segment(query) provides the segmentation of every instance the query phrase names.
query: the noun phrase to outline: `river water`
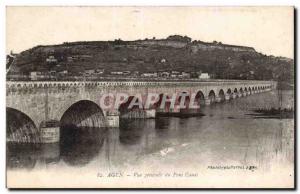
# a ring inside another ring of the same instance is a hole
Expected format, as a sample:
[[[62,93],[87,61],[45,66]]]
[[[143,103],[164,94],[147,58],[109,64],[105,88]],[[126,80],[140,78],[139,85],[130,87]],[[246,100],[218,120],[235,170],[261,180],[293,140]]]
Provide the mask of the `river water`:
[[[251,115],[253,109],[277,107],[279,104],[277,91],[272,91],[239,98],[228,102],[205,106],[201,110],[206,116],[189,118],[160,118],[145,120],[121,120],[120,128],[112,129],[86,128],[62,138],[61,142],[57,144],[41,145],[7,144],[7,167],[8,177],[20,177],[31,181],[29,185],[34,186],[34,180],[40,180],[39,185],[59,187],[69,186],[90,187],[104,186],[131,187],[123,178],[130,180],[138,187],[151,186],[160,187],[159,182],[147,179],[146,185],[141,176],[161,177],[168,173],[175,178],[169,183],[167,178],[165,185],[183,187],[188,186],[195,187],[245,187],[286,186],[292,184],[293,180],[294,154],[294,119],[255,118]],[[293,91],[283,91],[283,105],[288,108],[294,107],[294,96]],[[241,185],[236,183],[236,179],[243,182],[238,177],[248,178],[248,182]],[[67,177],[68,181],[59,182],[60,177]],[[274,176],[280,177],[279,181],[272,181]],[[21,182],[10,182],[18,186],[22,186]],[[189,178],[194,178],[193,181],[185,182]],[[114,177],[114,179],[107,179],[107,177]],[[224,180],[222,176],[228,177]],[[226,179],[231,182],[226,183]],[[185,177],[180,180],[181,176]]]

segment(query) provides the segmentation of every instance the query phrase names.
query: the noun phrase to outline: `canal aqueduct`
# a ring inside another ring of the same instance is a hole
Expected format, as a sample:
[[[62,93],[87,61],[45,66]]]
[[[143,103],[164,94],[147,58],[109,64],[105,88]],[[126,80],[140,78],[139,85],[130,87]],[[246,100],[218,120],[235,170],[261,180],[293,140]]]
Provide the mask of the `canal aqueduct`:
[[[145,81],[95,82],[67,82],[45,81],[41,82],[35,81],[23,82],[7,81],[6,86],[6,104],[8,112],[18,112],[19,115],[23,115],[32,120],[37,129],[43,121],[52,120],[61,121],[67,111],[72,114],[72,111],[90,111],[91,116],[103,117],[105,119],[109,111],[100,106],[100,96],[109,93],[115,94],[120,93],[125,93],[132,97],[138,94],[146,94],[150,93],[163,94],[171,94],[184,92],[190,94],[195,93],[200,100],[200,104],[204,104],[208,105],[215,102],[220,102],[270,90],[276,88],[276,82],[272,81],[256,81],[228,80],[226,81],[208,81],[204,82],[194,81],[157,81],[153,82]],[[101,113],[96,113],[98,109]]]

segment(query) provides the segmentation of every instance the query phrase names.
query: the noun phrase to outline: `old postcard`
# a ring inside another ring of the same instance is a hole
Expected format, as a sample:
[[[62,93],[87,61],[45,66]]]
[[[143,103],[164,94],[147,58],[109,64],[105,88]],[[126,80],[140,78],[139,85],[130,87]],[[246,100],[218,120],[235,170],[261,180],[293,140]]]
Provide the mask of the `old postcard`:
[[[37,7],[7,6],[6,11],[6,173],[7,188],[219,188],[294,188],[295,173],[294,82],[294,7],[126,7]]]

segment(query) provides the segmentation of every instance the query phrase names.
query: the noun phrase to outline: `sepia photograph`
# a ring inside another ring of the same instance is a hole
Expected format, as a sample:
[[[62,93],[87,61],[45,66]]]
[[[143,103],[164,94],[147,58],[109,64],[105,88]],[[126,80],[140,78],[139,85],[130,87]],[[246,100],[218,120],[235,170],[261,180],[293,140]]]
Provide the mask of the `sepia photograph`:
[[[49,189],[71,188],[80,189],[92,188],[101,189],[192,189],[295,189],[295,99],[294,20],[295,8],[291,6],[222,6],[216,7],[194,6],[6,6],[6,98],[6,187],[10,189],[26,188]]]

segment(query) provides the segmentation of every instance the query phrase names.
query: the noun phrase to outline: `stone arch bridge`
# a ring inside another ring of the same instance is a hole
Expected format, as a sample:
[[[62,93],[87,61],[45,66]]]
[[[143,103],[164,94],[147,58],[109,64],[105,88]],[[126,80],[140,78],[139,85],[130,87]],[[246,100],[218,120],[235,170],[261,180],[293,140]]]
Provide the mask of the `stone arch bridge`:
[[[202,104],[208,105],[215,102],[224,101],[271,90],[276,88],[276,82],[272,81],[236,80],[214,80],[202,82],[198,81],[113,81],[97,81],[75,82],[66,81],[62,82],[54,81],[28,81],[24,82],[18,81],[6,81],[6,103],[7,109],[13,110],[28,116],[33,122],[37,129],[43,121],[52,120],[60,121],[65,113],[69,110],[78,110],[80,105],[86,107],[94,105],[101,110],[101,114],[104,118],[108,115],[108,111],[104,110],[100,103],[99,96],[109,93],[117,94],[118,93],[125,93],[130,96],[134,96],[139,93],[142,94],[152,93],[163,94],[168,94],[184,92],[189,94],[196,93],[201,97]]]

